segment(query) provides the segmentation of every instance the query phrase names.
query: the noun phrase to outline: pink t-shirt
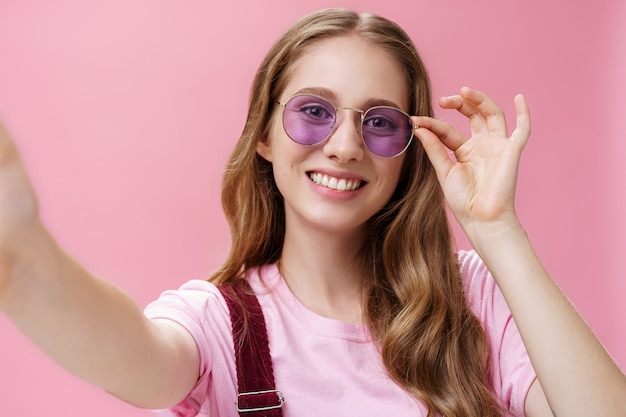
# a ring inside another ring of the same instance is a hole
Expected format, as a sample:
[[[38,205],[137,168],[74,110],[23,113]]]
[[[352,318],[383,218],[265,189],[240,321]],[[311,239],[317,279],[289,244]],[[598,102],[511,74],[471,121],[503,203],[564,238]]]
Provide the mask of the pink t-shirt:
[[[427,415],[425,407],[389,378],[366,326],[347,323],[322,317],[310,311],[292,294],[275,265],[267,265],[249,272],[248,280],[257,294],[266,319],[277,390],[282,390],[285,399],[283,416],[319,417],[322,412],[340,416],[375,416],[388,415],[396,417]],[[186,399],[163,414],[183,417],[184,416],[238,417],[236,407],[237,383],[230,318],[226,304],[218,289],[208,281],[194,280],[185,284],[178,290],[166,291],[161,297],[146,308],[146,316],[153,318],[168,318],[186,328],[196,341],[200,352],[200,380]],[[495,282],[476,253],[463,251],[458,255],[464,280],[468,304],[485,328],[493,360],[491,368],[496,394],[515,416],[524,416],[524,401],[535,374],[507,305]]]

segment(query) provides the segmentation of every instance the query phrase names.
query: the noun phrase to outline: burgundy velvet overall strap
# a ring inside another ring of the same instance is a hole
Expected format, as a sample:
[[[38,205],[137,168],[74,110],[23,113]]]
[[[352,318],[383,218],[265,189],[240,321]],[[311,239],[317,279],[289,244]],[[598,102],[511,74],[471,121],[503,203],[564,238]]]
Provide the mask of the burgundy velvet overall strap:
[[[232,284],[223,284],[218,287],[225,299],[230,312],[235,352],[239,395],[236,404],[240,416],[253,417],[283,417],[281,408],[284,401],[281,391],[276,389],[275,384],[266,326],[263,313],[257,298],[247,281],[242,279]]]

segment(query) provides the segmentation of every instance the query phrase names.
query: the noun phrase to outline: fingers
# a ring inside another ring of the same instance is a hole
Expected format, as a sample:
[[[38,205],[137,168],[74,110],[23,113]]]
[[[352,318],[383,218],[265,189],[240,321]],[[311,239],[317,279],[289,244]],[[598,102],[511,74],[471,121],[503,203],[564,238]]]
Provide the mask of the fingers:
[[[472,135],[488,135],[504,137],[508,137],[506,120],[504,112],[488,96],[481,92],[464,86],[457,95],[442,97],[439,101],[441,108],[456,110],[468,118]],[[509,139],[525,144],[530,134],[530,113],[524,96],[520,94],[514,98],[516,117],[516,127]],[[453,151],[459,148],[466,140],[462,135],[452,128],[444,124],[438,125],[421,120],[417,122],[419,126],[429,128]]]
[[[16,148],[7,130],[0,120],[0,163],[4,163],[7,161],[13,160],[16,156]]]
[[[414,134],[420,141],[431,163],[435,169],[438,179],[442,184],[450,169],[453,167],[454,163],[449,156],[446,147],[443,143],[455,143],[462,142],[456,135],[451,133],[453,129],[434,119],[423,117],[412,117],[415,126],[420,126],[414,130]]]
[[[439,100],[439,105],[444,109],[455,109],[468,118],[470,123],[470,128],[473,134],[495,134],[507,136],[507,128],[504,114],[501,110],[488,96],[481,92],[467,87],[462,87],[458,95],[443,97]]]
[[[431,132],[448,148],[453,151],[455,151],[467,141],[467,140],[462,134],[447,123],[441,121],[433,118],[422,116],[413,116],[412,120],[415,126],[427,129]],[[415,132],[416,136],[420,137],[420,132],[425,129],[416,129]]]
[[[518,142],[523,147],[527,142],[531,131],[530,114],[528,106],[524,96],[518,93],[514,100],[516,116],[516,127],[511,135],[511,141]]]
[[[461,89],[459,95],[444,97],[440,100],[441,107],[445,109],[455,109],[469,118],[473,138],[483,135],[492,140],[497,138],[509,140],[522,148],[526,145],[530,132],[530,113],[524,96],[520,94],[515,97],[516,126],[510,137],[508,137],[504,113],[500,109],[489,97],[478,91],[465,87]],[[414,134],[422,144],[436,170],[439,177],[445,176],[455,163],[448,153],[448,149],[454,152],[456,157],[460,155],[457,151],[468,141],[460,132],[445,122],[427,116],[413,116],[412,121],[415,127]]]

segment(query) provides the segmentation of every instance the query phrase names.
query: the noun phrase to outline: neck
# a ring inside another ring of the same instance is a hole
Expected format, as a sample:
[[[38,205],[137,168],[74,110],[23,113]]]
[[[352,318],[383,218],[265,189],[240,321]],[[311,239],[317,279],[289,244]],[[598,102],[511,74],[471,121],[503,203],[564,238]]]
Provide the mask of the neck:
[[[363,235],[362,231],[341,234],[313,229],[299,230],[291,233],[287,227],[280,263],[281,272],[292,292],[310,310],[322,316],[353,323],[362,323],[361,314],[363,269],[360,253],[363,242]]]

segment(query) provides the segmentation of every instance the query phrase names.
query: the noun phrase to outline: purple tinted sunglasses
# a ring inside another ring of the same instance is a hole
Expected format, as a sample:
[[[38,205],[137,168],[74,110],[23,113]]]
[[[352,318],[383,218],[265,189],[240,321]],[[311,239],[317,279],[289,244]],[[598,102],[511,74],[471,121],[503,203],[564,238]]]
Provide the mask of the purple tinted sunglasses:
[[[327,100],[318,96],[305,94],[299,94],[290,98],[286,103],[278,102],[284,109],[283,116],[283,125],[286,133],[294,142],[304,145],[317,145],[326,140],[333,132],[336,126],[338,110],[350,110],[361,114],[360,134],[364,144],[372,153],[378,156],[388,158],[399,156],[407,149],[413,138],[413,126],[409,115],[398,108],[387,106],[375,106],[365,110],[352,107],[335,107]]]

